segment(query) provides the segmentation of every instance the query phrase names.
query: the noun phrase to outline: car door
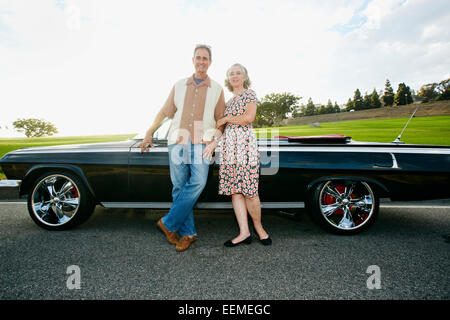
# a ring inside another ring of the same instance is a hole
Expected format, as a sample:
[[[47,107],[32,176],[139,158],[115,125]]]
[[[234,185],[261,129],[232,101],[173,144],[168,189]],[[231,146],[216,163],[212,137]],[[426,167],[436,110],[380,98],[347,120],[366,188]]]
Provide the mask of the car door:
[[[139,140],[130,148],[129,161],[129,202],[157,202],[168,203],[172,201],[171,193],[172,191],[172,184],[170,178],[168,151],[167,142],[167,133],[170,125],[170,121],[165,121],[155,133],[153,136],[153,142],[154,148],[149,148],[149,152],[145,152],[141,153],[141,149],[137,146],[143,141]],[[168,205],[161,205],[162,208]]]

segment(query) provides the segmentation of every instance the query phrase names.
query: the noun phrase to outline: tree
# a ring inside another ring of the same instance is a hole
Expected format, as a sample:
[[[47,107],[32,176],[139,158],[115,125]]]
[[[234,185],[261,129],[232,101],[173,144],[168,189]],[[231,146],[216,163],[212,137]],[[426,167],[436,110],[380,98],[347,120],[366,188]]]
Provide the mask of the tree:
[[[330,99],[328,99],[327,106],[325,108],[325,113],[330,114],[330,113],[334,113],[334,107]]]
[[[309,116],[317,114],[317,111],[312,100],[312,98],[309,98],[308,102],[305,109],[304,109],[303,113],[305,116]]]
[[[258,105],[255,119],[254,124],[255,127],[272,127],[274,124],[274,120],[276,116],[276,112],[272,105],[267,102],[265,102]]]
[[[373,108],[380,108],[381,106],[381,102],[378,94],[375,88],[374,89],[371,95],[370,94],[371,106]]]
[[[367,92],[365,92],[363,100],[363,109],[371,109],[372,107],[371,103],[371,99]]]
[[[294,111],[292,113],[292,117],[295,118],[301,117],[303,116],[302,111],[303,104],[300,106],[298,106],[294,107]]]
[[[353,109],[353,100],[352,102],[351,98],[349,98],[346,104],[346,111],[348,112]]]
[[[447,79],[442,81],[437,85],[437,88],[436,88],[439,94],[436,98],[436,100],[450,100],[450,78]]]
[[[17,129],[18,132],[25,132],[26,137],[41,137],[46,135],[50,136],[58,132],[57,128],[51,123],[47,122],[42,119],[36,119],[30,118],[28,119],[19,119],[13,122],[13,126]]]
[[[255,121],[256,121],[255,125],[268,126],[279,125],[282,120],[286,119],[288,114],[294,112],[297,107],[297,102],[302,98],[289,93],[283,93],[279,94],[275,93],[272,93],[267,95],[261,99],[261,103],[258,105],[256,117]]]
[[[333,109],[334,107],[334,113],[338,113],[341,112],[340,108],[337,103],[336,100]]]
[[[396,94],[395,93],[394,102],[397,105],[403,105],[410,104],[413,102],[410,88],[404,83],[400,83]]]
[[[392,106],[394,102],[394,93],[391,85],[389,80],[387,79],[385,83],[385,87],[384,94],[382,97],[382,99],[385,105],[388,106]]]
[[[445,80],[444,80],[439,83],[431,83],[423,85],[420,89],[417,95],[423,97],[425,102],[433,101],[446,100],[450,99],[450,78]]]
[[[363,108],[363,101],[360,90],[358,89],[357,88],[354,94],[353,103],[353,108],[355,111],[358,110],[362,110]]]
[[[438,96],[439,95],[436,89],[437,89],[438,84],[436,83],[428,83],[430,84],[426,84],[421,87],[417,95],[424,98],[425,99],[424,102],[427,102],[436,99]]]

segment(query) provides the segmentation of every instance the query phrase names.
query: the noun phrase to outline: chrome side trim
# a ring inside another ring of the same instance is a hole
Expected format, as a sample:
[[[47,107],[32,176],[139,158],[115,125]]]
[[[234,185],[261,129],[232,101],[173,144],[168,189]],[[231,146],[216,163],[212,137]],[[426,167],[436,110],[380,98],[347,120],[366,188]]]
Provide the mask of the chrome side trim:
[[[345,152],[350,153],[354,152],[377,153],[396,153],[425,154],[446,154],[450,155],[450,149],[426,148],[421,149],[417,148],[400,148],[368,147],[277,147],[265,147],[261,148],[260,146],[259,151],[284,152],[328,152],[332,153],[339,152]]]
[[[328,152],[332,153],[343,152],[350,153],[354,152],[377,153],[392,153],[400,154],[398,153],[421,154],[443,154],[450,155],[450,149],[428,148],[418,149],[420,148],[403,148],[357,147],[277,147],[273,146],[269,147],[264,146],[257,149],[261,152]],[[22,150],[12,151],[11,154],[59,153],[129,153],[127,152],[136,153],[141,153],[140,148],[131,148],[101,149],[71,149],[49,150]],[[168,153],[168,147],[156,147],[149,149],[149,152],[161,152]]]
[[[12,154],[36,154],[36,153],[40,154],[45,153],[63,153],[61,154],[68,153],[128,153],[130,150],[130,148],[115,148],[113,149],[70,149],[48,150],[43,149],[39,150],[21,150],[21,149],[10,152]]]
[[[10,180],[6,179],[4,180],[0,180],[0,187],[17,187],[21,185],[22,181],[23,180]]]
[[[424,154],[446,154],[450,155],[450,149],[436,149],[426,148],[422,149],[414,148],[391,148],[357,147],[283,147],[275,146],[269,147],[265,146],[261,146],[257,149],[261,152],[328,152],[332,153],[339,152],[345,152],[350,153],[355,152],[378,153],[401,153]],[[156,148],[148,149],[152,152],[168,152],[168,147],[162,147],[160,148]],[[140,148],[131,148],[129,152],[136,153],[140,153]],[[220,148],[217,150],[220,151]]]
[[[172,206],[172,202],[101,202],[100,204],[106,208],[131,208],[154,209],[168,209]],[[286,208],[304,208],[304,202],[261,202],[261,207],[265,209]],[[200,202],[196,204],[195,209],[233,209],[231,201],[229,202]]]

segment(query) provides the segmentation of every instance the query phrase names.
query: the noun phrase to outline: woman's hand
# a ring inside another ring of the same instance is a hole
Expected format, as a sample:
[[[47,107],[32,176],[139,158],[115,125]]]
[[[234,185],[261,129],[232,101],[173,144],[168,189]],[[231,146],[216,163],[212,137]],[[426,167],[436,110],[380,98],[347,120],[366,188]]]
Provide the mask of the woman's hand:
[[[202,157],[207,160],[209,161],[211,160],[216,147],[217,147],[218,143],[217,141],[213,140],[212,142],[208,143],[202,153]]]
[[[222,125],[226,124],[229,120],[229,116],[225,116],[227,117],[224,117],[220,119],[216,122],[216,128],[220,128]]]

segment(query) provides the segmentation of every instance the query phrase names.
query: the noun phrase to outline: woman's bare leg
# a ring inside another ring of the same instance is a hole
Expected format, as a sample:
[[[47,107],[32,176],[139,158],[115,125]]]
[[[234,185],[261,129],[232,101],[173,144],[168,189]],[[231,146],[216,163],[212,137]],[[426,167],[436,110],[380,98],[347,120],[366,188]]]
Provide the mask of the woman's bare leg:
[[[239,226],[240,232],[238,236],[232,240],[233,243],[237,243],[242,241],[249,237],[250,233],[248,225],[247,212],[246,202],[244,196],[241,194],[232,194],[232,202],[236,218]]]
[[[250,197],[246,196],[245,199],[246,207],[253,221],[253,224],[258,235],[261,240],[268,238],[269,236],[265,230],[264,229],[261,222],[261,206],[259,196],[257,195],[258,196]]]

